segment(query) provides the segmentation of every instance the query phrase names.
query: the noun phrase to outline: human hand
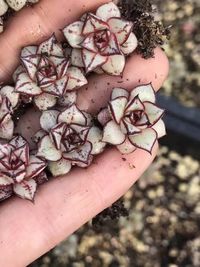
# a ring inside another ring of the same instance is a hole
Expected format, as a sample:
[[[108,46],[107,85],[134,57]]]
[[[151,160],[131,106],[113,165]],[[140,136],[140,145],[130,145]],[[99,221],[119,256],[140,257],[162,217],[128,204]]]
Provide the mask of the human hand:
[[[131,154],[122,156],[115,148],[109,149],[95,159],[94,163],[87,169],[74,168],[72,172],[63,177],[54,179],[39,188],[34,204],[17,198],[13,198],[0,205],[0,266],[11,267],[20,267],[25,266],[57,244],[102,210],[109,206],[127,191],[147,168],[155,157],[157,149],[157,144],[155,144],[152,155],[142,150],[138,149]],[[76,19],[79,15],[104,3],[107,0],[81,0],[77,1],[69,0],[43,0],[35,7],[24,10],[14,17],[4,33],[0,37],[0,80],[8,78],[18,63],[20,48],[29,44],[38,43],[50,36],[54,32],[58,33],[60,28]],[[131,89],[140,84],[152,82],[154,88],[158,90],[167,76],[168,70],[168,62],[166,57],[160,49],[156,49],[154,58],[146,60],[137,55],[133,55],[128,59],[124,73],[123,78],[113,77],[106,75],[93,75],[89,80],[89,84],[79,91],[78,102],[79,107],[87,111],[95,113],[107,103],[112,87],[121,87]],[[31,110],[20,120],[17,130],[23,133],[25,138],[30,139],[37,129],[37,114]]]

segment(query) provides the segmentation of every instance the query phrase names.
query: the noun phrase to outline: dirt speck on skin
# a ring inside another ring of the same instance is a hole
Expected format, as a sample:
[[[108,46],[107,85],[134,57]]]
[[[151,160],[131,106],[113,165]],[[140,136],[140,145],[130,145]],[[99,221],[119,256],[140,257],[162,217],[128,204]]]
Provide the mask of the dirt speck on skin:
[[[129,168],[131,169],[135,169],[136,167],[131,163],[129,163]]]

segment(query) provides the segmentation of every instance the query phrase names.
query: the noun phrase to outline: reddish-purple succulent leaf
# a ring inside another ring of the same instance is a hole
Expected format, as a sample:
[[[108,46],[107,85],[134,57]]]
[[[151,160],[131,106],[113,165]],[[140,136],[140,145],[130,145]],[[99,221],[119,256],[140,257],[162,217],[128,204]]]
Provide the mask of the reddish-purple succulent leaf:
[[[89,160],[89,157],[91,153],[92,149],[92,144],[90,142],[86,142],[83,146],[78,147],[77,149],[72,151],[68,153],[63,153],[63,158],[65,159],[73,162],[73,164],[76,164],[78,162],[86,163],[87,164]]]
[[[73,129],[80,137],[82,141],[83,139],[84,143],[87,139],[88,134],[91,127],[89,126],[84,126],[77,124],[72,124],[70,125],[71,129]]]
[[[145,101],[144,103],[143,101],[143,103],[145,107],[145,112],[151,125],[155,124],[163,115],[164,114],[164,110],[160,108],[153,103]]]
[[[41,88],[37,86],[37,84],[31,80],[29,76],[24,72],[20,72],[22,73],[19,73],[16,79],[15,90],[16,92],[29,95],[29,96],[33,96],[41,94],[42,92]]]
[[[64,77],[58,80],[57,80],[51,85],[47,87],[43,88],[43,91],[49,94],[51,94],[57,96],[63,96],[65,93],[67,88],[68,78],[69,77],[65,76]]]
[[[88,13],[82,30],[82,34],[84,35],[99,31],[100,30],[108,29],[109,28],[108,24],[104,21],[102,20],[98,17],[91,13]]]
[[[6,97],[4,97],[0,95],[0,123],[6,122],[10,120],[11,118],[12,108],[10,100]]]
[[[110,32],[109,41],[106,47],[101,53],[101,54],[106,56],[115,55],[120,55],[121,53],[119,45],[116,37],[115,34],[111,33]]]
[[[135,146],[144,150],[148,151],[150,154],[156,141],[158,136],[155,130],[151,128],[146,128],[148,129],[144,129],[141,133],[134,135],[128,137],[130,142]]]
[[[109,111],[108,108],[105,108],[101,110],[98,114],[97,118],[101,125],[103,126],[108,122],[111,120],[111,116]]]
[[[25,180],[20,183],[15,184],[13,187],[14,193],[18,196],[23,199],[26,199],[32,201],[34,200],[35,193],[37,188],[37,184],[35,180],[33,179],[29,179],[31,180]]]
[[[25,144],[24,145],[19,147],[12,151],[14,152],[12,152],[13,156],[14,156],[21,161],[26,165],[28,164],[29,160],[29,147],[27,143]]]
[[[81,21],[77,21],[73,23],[64,28],[63,31],[65,37],[70,45],[75,48],[79,48],[82,46],[80,45],[84,38],[82,35],[82,31],[84,23]]]
[[[48,180],[48,178],[46,172],[42,171],[44,172],[42,172],[38,175],[33,178],[36,182],[38,184],[36,185],[41,185],[47,182]]]
[[[51,37],[39,45],[38,49],[37,50],[37,54],[41,54],[49,56],[52,55],[59,56],[63,56],[63,51],[61,47],[58,43],[54,34]]]
[[[128,114],[129,114],[134,111],[136,112],[137,111],[144,111],[145,109],[144,103],[142,102],[141,101],[139,97],[139,96],[134,97],[136,98],[131,99],[128,103],[126,107],[125,113]]]
[[[50,171],[54,177],[64,175],[68,173],[71,169],[72,165],[71,162],[65,159],[61,159],[61,160],[54,162],[49,162],[49,165],[48,166]]]
[[[55,56],[50,56],[50,59],[56,69],[57,75],[59,79],[65,75],[66,75],[69,64],[69,60],[65,57]]]
[[[130,118],[126,117],[128,118],[124,118],[121,123],[120,126],[122,131],[126,136],[126,134],[131,135],[138,133],[139,133],[142,131],[131,122]]]
[[[82,48],[86,48],[85,49],[95,53],[98,53],[98,49],[95,45],[94,39],[94,35],[92,32],[90,35],[89,33],[83,41],[82,40],[81,46]]]
[[[97,16],[106,21],[110,18],[113,17],[121,17],[120,11],[118,7],[112,2],[108,2],[110,3],[107,3],[103,5],[102,5],[97,9],[96,14]]]
[[[67,125],[64,123],[60,123],[58,124],[54,127],[51,129],[50,133],[50,137],[56,148],[56,149],[60,150],[61,146],[61,142],[63,135],[65,132]]]
[[[14,137],[9,143],[11,145],[15,148],[18,148],[23,146],[27,144],[27,142],[22,136],[18,135]]]
[[[117,124],[119,124],[124,115],[126,104],[127,106],[127,97],[123,96],[116,98],[115,99],[110,101],[109,104],[109,110],[113,119],[114,119]]]
[[[40,55],[34,54],[24,57],[21,57],[21,60],[22,64],[24,67],[27,73],[28,73],[31,80],[35,81],[35,77],[37,70],[40,59]]]
[[[132,31],[133,25],[133,23],[129,21],[124,20],[121,18],[111,17],[107,22],[109,25],[110,29],[116,36],[119,43],[120,44],[121,44],[125,43],[129,36]]]
[[[46,163],[44,160],[34,155],[31,155],[29,161],[28,165],[26,169],[26,175],[25,179],[27,179],[25,180],[33,178],[39,175],[45,168],[47,164]]]
[[[62,112],[59,114],[58,118],[58,122],[64,122],[68,124],[75,124],[86,125],[87,121],[86,117],[83,112],[79,109],[77,107],[74,103],[73,105],[66,109]]]
[[[86,72],[86,73],[90,72],[98,67],[103,65],[107,62],[108,58],[108,56],[103,56],[98,53],[96,53],[86,50],[88,49],[83,49],[82,52],[82,57]]]
[[[122,144],[125,140],[126,137],[125,134],[123,134],[119,125],[115,122],[111,120],[105,126],[103,132],[103,137],[102,141],[108,143],[115,145],[117,145]]]
[[[80,69],[76,67],[69,67],[67,73],[68,81],[66,89],[67,92],[73,90],[74,90],[81,87],[86,84],[87,84],[87,80]]]
[[[59,113],[59,111],[55,110],[50,110],[42,112],[42,114],[40,118],[40,125],[42,129],[48,132],[57,124],[57,120]]]
[[[0,186],[0,202],[12,196],[13,192],[13,189],[11,185],[7,186]]]

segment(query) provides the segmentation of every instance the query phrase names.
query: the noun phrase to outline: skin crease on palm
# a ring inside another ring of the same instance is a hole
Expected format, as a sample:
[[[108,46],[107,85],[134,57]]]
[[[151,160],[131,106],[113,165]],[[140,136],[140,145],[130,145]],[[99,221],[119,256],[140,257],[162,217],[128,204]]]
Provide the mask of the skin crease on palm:
[[[35,259],[49,250],[105,208],[109,206],[126,192],[136,181],[151,163],[157,153],[157,144],[155,144],[152,155],[139,149],[131,154],[122,156],[115,148],[106,150],[103,154],[97,157],[92,165],[87,169],[74,168],[66,177],[57,178],[40,187],[37,193],[34,204],[17,198],[13,198],[0,205],[0,266],[11,267],[22,267],[26,266]],[[22,46],[41,42],[55,31],[60,36],[59,29],[78,18],[85,11],[94,9],[107,1],[103,0],[81,0],[77,1],[71,0],[41,0],[39,4],[34,7],[23,10],[7,24],[7,28],[0,38],[0,81],[8,80],[19,61],[19,52]],[[78,104],[81,109],[95,113],[107,103],[112,87],[124,87],[130,90],[137,85],[151,82],[154,88],[158,90],[168,75],[168,60],[159,47],[155,51],[155,57],[148,60],[143,59],[138,55],[132,55],[127,61],[123,77],[113,77],[106,75],[93,75],[89,80],[89,84],[80,90],[78,98]],[[34,110],[30,110],[20,121],[17,129],[30,141],[30,136],[34,134],[38,127],[38,113]]]

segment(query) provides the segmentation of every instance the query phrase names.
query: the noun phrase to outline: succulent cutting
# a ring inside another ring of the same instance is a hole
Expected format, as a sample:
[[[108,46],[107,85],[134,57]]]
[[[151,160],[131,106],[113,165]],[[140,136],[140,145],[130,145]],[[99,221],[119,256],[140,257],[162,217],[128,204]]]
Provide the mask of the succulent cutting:
[[[164,111],[156,105],[155,91],[152,84],[141,84],[131,90],[124,88],[113,88],[107,107],[102,107],[100,111],[95,114],[91,114],[87,111],[81,108],[78,99],[79,92],[86,87],[88,75],[93,73],[122,76],[126,64],[127,56],[136,50],[138,42],[133,30],[133,23],[122,17],[119,8],[111,2],[101,6],[93,13],[84,14],[79,20],[66,26],[62,31],[68,45],[59,42],[54,34],[49,38],[38,45],[30,45],[23,48],[20,57],[20,64],[13,74],[14,86],[1,85],[0,90],[0,202],[13,195],[33,201],[38,187],[42,183],[47,181],[49,177],[66,176],[75,167],[85,168],[90,166],[97,155],[104,152],[107,146],[115,146],[123,154],[128,154],[139,148],[151,153],[156,140],[165,135],[165,128],[162,118]],[[20,107],[26,108],[28,105],[35,108],[39,117],[38,128],[30,140],[26,140],[22,133],[18,133],[15,113],[19,114]]]

